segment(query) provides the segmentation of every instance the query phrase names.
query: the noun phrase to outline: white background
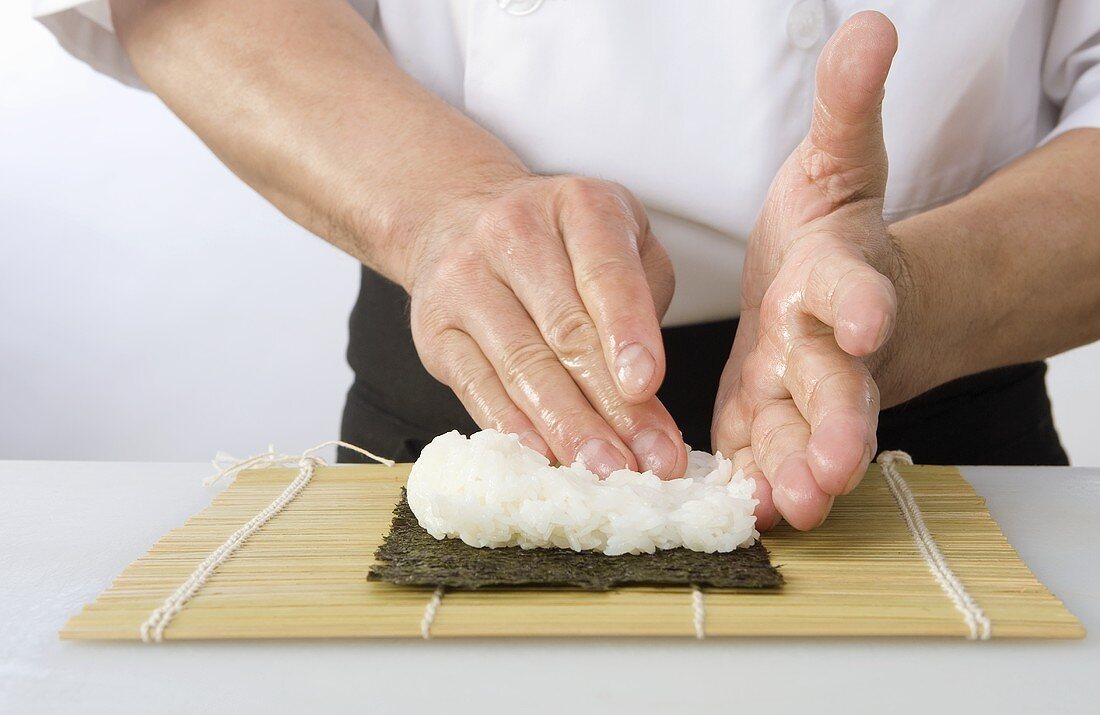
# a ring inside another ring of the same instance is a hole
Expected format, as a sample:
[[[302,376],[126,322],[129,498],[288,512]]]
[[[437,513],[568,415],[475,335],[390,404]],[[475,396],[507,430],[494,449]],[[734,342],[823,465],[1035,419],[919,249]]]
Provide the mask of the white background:
[[[227,171],[155,97],[118,85],[64,54],[46,30],[26,18],[22,3],[1,3],[0,8],[0,458],[152,460],[204,460],[220,449],[241,455],[262,451],[270,442],[282,450],[298,450],[337,436],[344,394],[352,377],[344,359],[347,317],[359,282],[356,262],[285,219]],[[1100,465],[1100,347],[1099,343],[1053,359],[1049,380],[1058,425],[1074,464]]]

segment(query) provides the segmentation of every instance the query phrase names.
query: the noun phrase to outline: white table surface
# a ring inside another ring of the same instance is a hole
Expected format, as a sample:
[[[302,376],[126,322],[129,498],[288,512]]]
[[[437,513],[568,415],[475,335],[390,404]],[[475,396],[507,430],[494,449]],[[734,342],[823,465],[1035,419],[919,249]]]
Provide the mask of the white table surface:
[[[1091,632],[1084,641],[988,641],[892,639],[553,640],[311,641],[139,644],[60,641],[57,634],[63,623],[165,532],[205,506],[217,491],[199,485],[211,468],[202,464],[0,462],[0,713],[61,712],[222,712],[307,713],[351,710],[368,713],[514,713],[659,712],[667,714],[758,711],[843,712],[1100,712],[1100,468],[965,468],[964,475],[988,501],[992,513],[1023,558]]]

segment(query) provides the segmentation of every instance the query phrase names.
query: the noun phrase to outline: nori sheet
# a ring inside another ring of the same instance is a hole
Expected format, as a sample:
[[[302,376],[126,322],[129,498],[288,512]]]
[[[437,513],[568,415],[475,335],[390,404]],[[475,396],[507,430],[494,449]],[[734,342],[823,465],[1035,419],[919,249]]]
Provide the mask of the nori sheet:
[[[726,588],[769,588],[781,586],[783,578],[760,543],[728,553],[705,554],[682,548],[660,551],[650,554],[611,556],[593,552],[577,552],[567,549],[475,548],[455,539],[437,540],[419,525],[402,491],[402,498],[395,509],[390,531],[375,554],[377,562],[368,573],[367,580],[392,582],[399,585],[443,587],[456,590],[471,590],[496,587],[549,586],[569,587],[590,591],[605,591],[621,585],[692,585]]]

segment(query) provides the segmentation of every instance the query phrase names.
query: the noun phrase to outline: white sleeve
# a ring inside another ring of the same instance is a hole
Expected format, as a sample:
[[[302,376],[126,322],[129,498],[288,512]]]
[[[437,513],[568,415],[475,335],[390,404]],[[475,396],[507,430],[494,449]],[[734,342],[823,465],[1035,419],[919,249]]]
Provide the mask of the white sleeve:
[[[1095,0],[1061,0],[1056,9],[1043,65],[1042,76],[1043,89],[1048,99],[1060,108],[1059,120],[1053,130],[1043,139],[1044,143],[1063,133],[1075,128],[1100,128],[1100,3]]]
[[[30,0],[31,15],[53,33],[61,46],[75,57],[85,62],[94,69],[133,87],[145,89],[145,85],[136,74],[124,50],[117,40],[113,28],[108,0]]]

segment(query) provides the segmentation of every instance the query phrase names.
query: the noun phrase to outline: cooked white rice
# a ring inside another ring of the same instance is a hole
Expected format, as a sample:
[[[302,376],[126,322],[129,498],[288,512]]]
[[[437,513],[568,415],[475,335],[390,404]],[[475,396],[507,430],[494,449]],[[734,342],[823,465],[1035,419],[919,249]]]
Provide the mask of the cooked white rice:
[[[646,552],[681,547],[703,552],[726,552],[752,544],[760,536],[755,527],[754,481],[733,470],[731,460],[692,450],[685,478],[663,481],[650,472],[616,471],[603,480],[577,463],[569,467],[552,467],[545,457],[521,444],[516,436],[487,429],[468,438],[455,431],[436,437],[423,451],[408,479],[408,501],[420,524],[437,539],[457,538],[474,547],[553,547],[599,551],[609,555]]]

